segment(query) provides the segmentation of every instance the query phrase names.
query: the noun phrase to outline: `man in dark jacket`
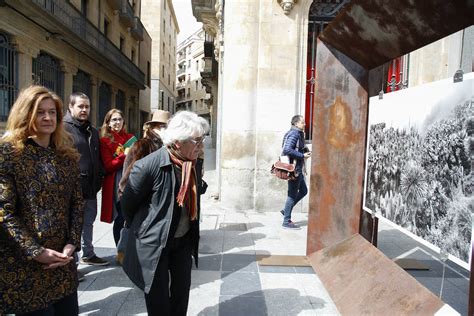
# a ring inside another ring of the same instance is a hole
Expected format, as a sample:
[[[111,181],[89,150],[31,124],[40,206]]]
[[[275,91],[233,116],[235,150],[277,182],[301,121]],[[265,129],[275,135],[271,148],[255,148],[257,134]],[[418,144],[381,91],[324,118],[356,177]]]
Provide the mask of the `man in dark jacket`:
[[[90,100],[84,93],[76,92],[71,95],[69,100],[68,111],[64,118],[64,125],[66,130],[72,135],[74,142],[76,148],[80,154],[80,161],[79,161],[82,191],[85,200],[83,228],[81,244],[82,252],[81,263],[85,264],[105,266],[110,263],[95,254],[92,242],[93,238],[93,224],[96,218],[97,212],[97,193],[100,189],[103,172],[103,168],[101,162],[98,131],[93,127],[89,121],[90,107]]]
[[[200,172],[196,168],[196,161],[203,146],[204,136],[209,127],[207,122],[192,112],[180,111],[170,120],[167,128],[161,136],[165,146],[136,162],[132,169],[121,199],[122,209],[126,222],[130,224],[130,232],[124,258],[123,269],[134,284],[144,291],[148,315],[162,315],[185,316],[187,311],[191,281],[192,255],[197,260],[199,233],[199,196]]]
[[[311,154],[305,146],[304,133],[305,124],[304,117],[300,115],[295,115],[291,121],[291,128],[285,135],[283,141],[283,150],[282,155],[285,155],[289,157],[290,163],[296,162],[296,168],[297,178],[293,180],[288,180],[288,194],[284,209],[281,213],[283,214],[284,218],[282,227],[288,229],[300,229],[300,227],[291,221],[291,215],[293,208],[308,192],[303,172],[305,159],[309,157]]]

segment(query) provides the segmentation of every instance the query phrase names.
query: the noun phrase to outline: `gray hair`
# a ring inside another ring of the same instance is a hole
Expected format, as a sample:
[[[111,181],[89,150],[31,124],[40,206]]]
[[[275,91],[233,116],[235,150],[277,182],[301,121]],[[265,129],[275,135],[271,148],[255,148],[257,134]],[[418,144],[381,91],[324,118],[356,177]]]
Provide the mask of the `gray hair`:
[[[168,123],[168,126],[161,135],[164,145],[168,146],[177,141],[183,142],[192,138],[193,137],[201,137],[209,131],[209,125],[207,121],[203,118],[198,116],[196,113],[187,111],[179,111],[172,117]]]

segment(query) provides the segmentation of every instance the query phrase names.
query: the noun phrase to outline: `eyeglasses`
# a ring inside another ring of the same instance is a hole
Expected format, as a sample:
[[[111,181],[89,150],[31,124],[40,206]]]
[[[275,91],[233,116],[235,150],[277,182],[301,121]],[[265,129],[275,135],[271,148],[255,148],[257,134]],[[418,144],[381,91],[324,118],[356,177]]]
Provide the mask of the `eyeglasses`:
[[[202,144],[205,141],[206,137],[207,136],[202,136],[202,137],[195,139],[189,139],[189,141],[193,143],[193,144],[197,146],[198,145]]]
[[[153,129],[158,128],[156,129],[166,128],[167,126],[167,124],[165,123],[149,123],[148,126],[151,129]]]
[[[109,121],[114,122],[119,122],[123,121],[123,118],[113,118]]]

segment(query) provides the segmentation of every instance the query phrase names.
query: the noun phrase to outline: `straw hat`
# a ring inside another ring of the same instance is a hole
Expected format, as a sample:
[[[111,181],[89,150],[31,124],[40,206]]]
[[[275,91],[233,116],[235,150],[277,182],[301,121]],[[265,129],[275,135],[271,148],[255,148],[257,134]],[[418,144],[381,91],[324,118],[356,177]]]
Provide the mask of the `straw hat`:
[[[170,112],[161,110],[156,110],[153,114],[152,118],[151,120],[146,122],[145,124],[158,123],[160,123],[167,124],[170,117]]]

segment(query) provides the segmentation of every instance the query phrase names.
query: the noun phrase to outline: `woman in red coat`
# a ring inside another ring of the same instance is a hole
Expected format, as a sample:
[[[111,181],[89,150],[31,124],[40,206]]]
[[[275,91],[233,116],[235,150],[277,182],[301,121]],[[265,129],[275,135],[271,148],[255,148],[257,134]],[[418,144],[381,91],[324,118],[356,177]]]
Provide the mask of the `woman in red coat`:
[[[124,161],[129,147],[135,138],[132,134],[127,133],[123,113],[117,109],[111,109],[106,115],[101,130],[100,146],[101,156],[106,173],[103,181],[102,192],[101,221],[110,223],[114,220],[113,232],[116,245],[120,237],[120,231],[123,227],[124,221],[118,202],[117,194],[118,184],[121,178]]]

